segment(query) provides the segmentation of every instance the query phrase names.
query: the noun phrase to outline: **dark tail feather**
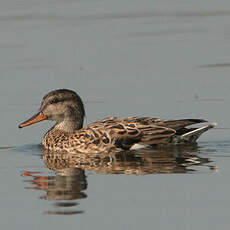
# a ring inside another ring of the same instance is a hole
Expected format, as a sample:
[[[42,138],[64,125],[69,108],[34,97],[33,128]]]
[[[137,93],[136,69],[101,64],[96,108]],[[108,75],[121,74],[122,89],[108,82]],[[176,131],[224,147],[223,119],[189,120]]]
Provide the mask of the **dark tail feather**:
[[[200,119],[183,119],[179,120],[163,120],[158,122],[157,125],[160,126],[166,127],[176,130],[176,131],[186,127],[187,126],[200,123],[207,122],[206,120]]]
[[[212,128],[214,128],[217,124],[215,123],[214,123],[198,128],[197,128],[193,130],[183,134],[184,135],[173,135],[171,143],[174,144],[178,144],[191,143],[195,143],[198,138],[205,132]]]

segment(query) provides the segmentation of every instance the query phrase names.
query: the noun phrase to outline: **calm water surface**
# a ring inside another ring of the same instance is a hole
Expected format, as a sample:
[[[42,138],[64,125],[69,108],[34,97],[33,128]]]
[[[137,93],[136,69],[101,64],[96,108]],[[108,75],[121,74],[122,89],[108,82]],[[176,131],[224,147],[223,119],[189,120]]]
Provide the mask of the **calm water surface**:
[[[0,9],[0,103],[1,111],[0,128],[0,178],[1,182],[0,195],[0,229],[132,229],[230,229],[230,187],[229,183],[230,167],[229,109],[230,97],[229,89],[230,57],[230,2],[226,0],[165,1],[97,0],[60,1],[56,0],[23,1],[2,1]],[[109,155],[74,156],[42,153],[40,145],[43,134],[52,126],[52,122],[45,122],[18,131],[18,124],[28,118],[38,109],[41,98],[51,89],[68,88],[75,90],[81,95],[86,106],[87,116],[86,123],[109,116],[149,116],[174,119],[179,118],[201,118],[217,122],[218,126],[202,136],[197,147],[191,148],[158,149],[153,151],[145,150]]]

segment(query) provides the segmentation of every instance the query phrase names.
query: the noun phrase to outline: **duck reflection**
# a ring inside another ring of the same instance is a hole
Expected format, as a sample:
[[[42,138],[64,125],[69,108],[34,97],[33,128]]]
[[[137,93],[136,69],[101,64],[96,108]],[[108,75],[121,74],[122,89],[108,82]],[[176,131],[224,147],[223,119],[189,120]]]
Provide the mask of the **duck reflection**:
[[[187,146],[189,147],[160,148],[156,150],[149,149],[145,149],[106,154],[73,154],[58,152],[49,152],[44,149],[42,158],[48,168],[54,170],[58,173],[68,172],[70,170],[71,174],[73,169],[80,169],[90,171],[96,174],[127,174],[138,175],[162,173],[189,173],[198,171],[194,168],[190,168],[193,166],[203,166],[212,169],[212,166],[208,165],[211,161],[207,158],[198,156],[199,150],[196,146]]]
[[[37,172],[26,171],[23,176],[32,177],[32,180],[26,180],[32,185],[26,189],[44,190],[47,194],[39,198],[49,200],[55,200],[55,210],[45,212],[48,214],[79,214],[84,212],[80,210],[72,210],[79,204],[75,201],[81,199],[88,197],[85,192],[87,188],[87,179],[85,173],[87,171],[96,174],[117,174],[140,175],[166,173],[194,173],[199,172],[197,166],[205,167],[211,170],[216,170],[215,166],[212,166],[208,163],[212,162],[208,158],[199,156],[199,149],[195,146],[189,146],[187,147],[164,148],[160,148],[156,150],[148,149],[135,150],[110,154],[73,154],[61,152],[49,152],[43,148],[42,153],[43,151],[42,159],[47,167],[55,172],[55,175],[51,176],[42,176]]]

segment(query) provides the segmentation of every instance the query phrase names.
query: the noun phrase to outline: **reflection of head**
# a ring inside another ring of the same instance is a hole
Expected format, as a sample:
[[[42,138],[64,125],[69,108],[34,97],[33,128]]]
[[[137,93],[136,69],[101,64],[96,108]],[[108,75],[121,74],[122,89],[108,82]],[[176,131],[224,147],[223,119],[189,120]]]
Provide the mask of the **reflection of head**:
[[[87,186],[86,177],[84,171],[84,170],[76,168],[74,169],[66,169],[57,173],[57,174],[47,188],[47,195],[41,197],[42,199],[55,200],[70,200],[86,198],[88,196],[83,192],[81,191],[86,190]]]
[[[33,189],[46,191],[46,195],[41,197],[41,199],[54,200],[69,200],[86,198],[87,196],[83,191],[87,189],[87,184],[86,177],[84,171],[84,170],[77,168],[72,168],[68,169],[64,169],[59,171],[56,176],[44,176],[36,175],[40,172],[33,172],[27,171],[22,175],[25,176],[34,178],[29,180],[29,181],[34,186],[28,187],[26,188],[30,189]]]

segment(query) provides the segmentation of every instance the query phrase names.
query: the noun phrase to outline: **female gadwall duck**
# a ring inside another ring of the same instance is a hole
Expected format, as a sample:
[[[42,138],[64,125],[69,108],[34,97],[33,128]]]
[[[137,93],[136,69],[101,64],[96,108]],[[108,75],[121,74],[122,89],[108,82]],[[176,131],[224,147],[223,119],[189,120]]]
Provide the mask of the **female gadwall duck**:
[[[49,92],[43,99],[38,113],[19,125],[19,129],[44,120],[52,120],[57,122],[45,135],[42,142],[42,146],[49,151],[58,151],[77,152],[88,153],[92,152],[96,153],[101,152],[106,152],[128,150],[132,147],[141,146],[173,145],[184,144],[194,144],[201,134],[209,129],[214,127],[215,123],[210,124],[199,128],[185,128],[187,126],[198,123],[205,122],[205,120],[197,119],[167,120],[162,120],[158,118],[144,117],[130,117],[124,118],[112,117],[94,122],[83,128],[83,122],[85,114],[84,106],[82,101],[78,94],[71,90],[65,89],[60,89]]]

